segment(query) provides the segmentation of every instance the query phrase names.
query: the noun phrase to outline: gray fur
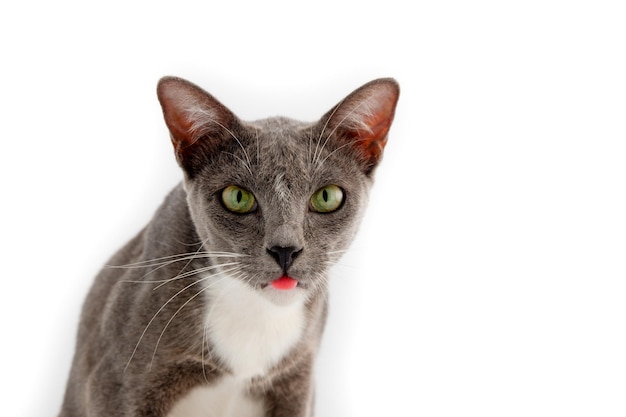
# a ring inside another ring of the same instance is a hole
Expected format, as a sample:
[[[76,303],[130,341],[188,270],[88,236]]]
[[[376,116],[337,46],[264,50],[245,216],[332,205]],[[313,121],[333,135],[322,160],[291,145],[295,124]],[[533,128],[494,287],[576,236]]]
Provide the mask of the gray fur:
[[[368,194],[393,115],[398,94],[397,84],[391,79],[376,80],[355,91],[315,123],[303,123],[284,118],[272,118],[251,123],[241,121],[215,99],[189,82],[172,77],[161,80],[158,92],[178,160],[186,178],[169,195],[146,227],[114,256],[96,278],[84,304],[73,363],[60,416],[166,417],[173,404],[197,385],[211,385],[232,371],[222,362],[203,331],[209,300],[199,294],[206,284],[202,277],[229,269],[226,265],[235,262],[236,276],[259,290],[281,275],[281,268],[266,249],[276,246],[303,248],[288,271],[306,292],[306,325],[299,342],[266,374],[250,380],[249,394],[263,399],[267,416],[304,417],[310,397],[312,366],[326,318],[328,270],[349,246],[365,209]],[[220,191],[232,184],[251,190],[258,204],[256,211],[242,215],[227,211],[220,200]],[[310,211],[309,200],[315,191],[328,184],[339,185],[345,192],[345,202],[339,210],[323,214]],[[178,117],[189,109],[187,118]]]

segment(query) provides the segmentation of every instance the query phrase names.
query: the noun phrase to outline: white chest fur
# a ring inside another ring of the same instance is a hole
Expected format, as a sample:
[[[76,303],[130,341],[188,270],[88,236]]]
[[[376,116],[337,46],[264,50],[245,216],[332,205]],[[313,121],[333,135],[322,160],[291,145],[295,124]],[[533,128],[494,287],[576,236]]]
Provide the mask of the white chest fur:
[[[297,342],[301,336],[304,324],[304,295],[297,288],[290,302],[283,305],[276,304],[263,294],[253,289],[239,280],[226,275],[215,277],[209,284],[206,292],[208,308],[206,319],[207,336],[212,343],[218,356],[232,370],[232,375],[224,376],[212,386],[195,388],[176,405],[167,417],[254,417],[263,415],[263,404],[247,396],[246,391],[247,385],[252,377],[263,375],[287,353]]]
[[[299,291],[291,302],[285,305],[275,304],[262,294],[239,280],[226,275],[222,275],[209,284],[208,295],[210,308],[207,314],[207,336],[213,344],[219,356],[229,367],[237,378],[249,378],[263,374],[294,346],[302,334],[304,322],[304,295]]]

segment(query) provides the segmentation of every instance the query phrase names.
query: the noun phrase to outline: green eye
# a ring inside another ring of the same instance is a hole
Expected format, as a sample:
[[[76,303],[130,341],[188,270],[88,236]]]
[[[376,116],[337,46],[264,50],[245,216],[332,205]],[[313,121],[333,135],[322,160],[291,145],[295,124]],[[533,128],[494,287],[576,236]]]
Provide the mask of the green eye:
[[[242,188],[232,185],[225,188],[222,193],[222,200],[226,208],[231,211],[237,213],[247,213],[253,211],[256,207],[255,199],[252,193]]]
[[[344,196],[343,190],[339,187],[335,185],[327,185],[316,191],[312,196],[310,200],[311,206],[314,211],[321,213],[328,213],[337,210],[342,204]]]

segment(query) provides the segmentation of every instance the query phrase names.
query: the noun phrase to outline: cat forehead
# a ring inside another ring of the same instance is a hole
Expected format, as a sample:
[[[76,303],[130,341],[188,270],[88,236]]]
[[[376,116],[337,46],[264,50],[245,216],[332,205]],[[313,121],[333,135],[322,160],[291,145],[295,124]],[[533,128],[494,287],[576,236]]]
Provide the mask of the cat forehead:
[[[276,117],[255,122],[256,131],[249,146],[253,152],[256,145],[257,158],[253,173],[266,182],[280,189],[292,188],[301,181],[308,181],[311,169],[309,147],[311,125],[283,117]]]
[[[247,151],[256,154],[256,165],[261,166],[266,165],[273,169],[289,169],[289,171],[302,171],[310,161],[310,151],[314,125],[282,117],[273,117],[248,124],[249,131],[248,135]]]
[[[276,116],[256,120],[248,123],[260,128],[269,129],[267,130],[276,129],[291,129],[295,130],[309,125],[309,123],[282,116]]]
[[[252,129],[255,134],[271,140],[271,139],[278,140],[285,139],[300,138],[312,130],[314,124],[307,123],[284,117],[272,117],[247,123],[248,127]]]

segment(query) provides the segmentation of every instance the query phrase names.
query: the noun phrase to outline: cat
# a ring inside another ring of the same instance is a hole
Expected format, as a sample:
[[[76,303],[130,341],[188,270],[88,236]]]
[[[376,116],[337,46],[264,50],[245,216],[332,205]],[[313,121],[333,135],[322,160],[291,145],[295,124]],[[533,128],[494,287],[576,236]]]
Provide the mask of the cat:
[[[59,417],[257,417],[310,417],[314,411],[313,365],[326,319],[329,268],[336,263],[352,241],[363,214],[376,168],[381,160],[399,96],[399,85],[391,78],[372,80],[347,96],[314,124],[278,117],[245,123],[206,91],[181,78],[165,77],[158,82],[157,93],[177,160],[183,172],[183,181],[170,193],[147,226],[111,258],[95,280],[83,306],[74,357]]]

